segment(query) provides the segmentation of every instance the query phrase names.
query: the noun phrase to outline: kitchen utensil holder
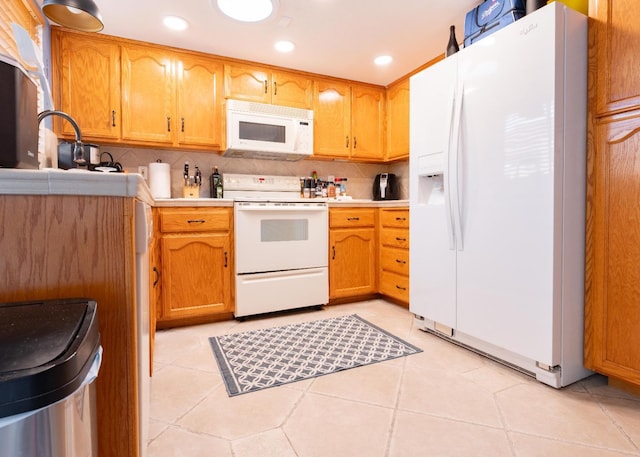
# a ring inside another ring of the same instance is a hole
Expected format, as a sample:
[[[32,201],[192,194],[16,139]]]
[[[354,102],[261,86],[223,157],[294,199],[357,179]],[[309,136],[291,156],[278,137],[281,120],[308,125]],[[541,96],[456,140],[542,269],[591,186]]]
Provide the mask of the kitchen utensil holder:
[[[191,184],[187,185],[183,185],[182,191],[183,197],[184,198],[199,198],[199,194],[200,186],[195,184],[191,185]]]

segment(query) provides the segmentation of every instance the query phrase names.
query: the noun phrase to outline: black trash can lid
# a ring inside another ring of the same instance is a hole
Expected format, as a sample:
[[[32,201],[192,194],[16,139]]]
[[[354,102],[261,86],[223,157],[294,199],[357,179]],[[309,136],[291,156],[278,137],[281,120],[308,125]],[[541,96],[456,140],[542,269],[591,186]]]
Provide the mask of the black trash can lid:
[[[92,364],[100,344],[100,340],[97,319],[97,303],[93,300],[82,298],[9,303],[0,304],[0,418],[38,409],[54,403],[73,393],[83,382]]]

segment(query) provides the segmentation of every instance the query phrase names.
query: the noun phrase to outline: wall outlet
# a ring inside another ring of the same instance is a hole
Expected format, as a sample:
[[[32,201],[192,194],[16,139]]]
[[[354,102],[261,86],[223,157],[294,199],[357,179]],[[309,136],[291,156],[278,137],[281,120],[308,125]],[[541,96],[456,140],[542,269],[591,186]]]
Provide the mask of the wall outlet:
[[[145,181],[148,181],[148,167],[146,166],[138,166],[138,173],[143,177]]]

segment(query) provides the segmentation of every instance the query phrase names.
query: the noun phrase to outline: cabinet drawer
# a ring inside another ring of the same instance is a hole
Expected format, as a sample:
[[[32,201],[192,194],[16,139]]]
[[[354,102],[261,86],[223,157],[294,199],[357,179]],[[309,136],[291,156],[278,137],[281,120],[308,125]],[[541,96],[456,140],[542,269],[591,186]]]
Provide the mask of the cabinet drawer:
[[[406,229],[394,229],[386,228],[382,230],[380,235],[381,239],[381,244],[384,246],[389,246],[403,248],[409,248],[409,231]]]
[[[160,231],[164,233],[181,232],[229,231],[231,227],[231,209],[227,208],[161,208],[160,213]]]
[[[387,271],[383,271],[380,276],[379,291],[381,294],[386,295],[407,303],[409,302],[409,279],[407,276],[399,275],[395,273]]]
[[[394,272],[399,274],[409,276],[409,251],[405,249],[394,248],[385,246],[381,248],[381,253],[380,257],[381,265],[381,269]]]
[[[330,219],[330,227],[358,227],[375,226],[375,208],[331,208],[329,213]]]
[[[380,222],[383,227],[409,228],[409,209],[380,209]]]

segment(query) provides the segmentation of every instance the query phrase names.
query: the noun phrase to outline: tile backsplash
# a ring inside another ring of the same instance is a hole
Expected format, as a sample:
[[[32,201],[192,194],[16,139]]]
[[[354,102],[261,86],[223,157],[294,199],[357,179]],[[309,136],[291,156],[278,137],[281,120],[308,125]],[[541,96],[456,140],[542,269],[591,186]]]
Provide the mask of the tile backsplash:
[[[400,185],[400,199],[408,199],[408,161],[383,164],[369,164],[344,161],[314,160],[305,159],[296,162],[252,159],[227,158],[213,152],[193,152],[101,146],[101,152],[109,152],[116,161],[120,163],[127,172],[138,173],[138,166],[145,166],[158,160],[171,165],[171,197],[176,198],[182,196],[182,170],[187,160],[192,171],[196,165],[203,173],[203,182],[200,192],[200,197],[209,197],[209,177],[214,166],[218,166],[220,173],[231,173],[300,176],[310,176],[314,170],[319,177],[325,178],[330,175],[348,178],[347,193],[355,199],[372,199],[372,185],[376,174],[386,172],[396,174]]]

